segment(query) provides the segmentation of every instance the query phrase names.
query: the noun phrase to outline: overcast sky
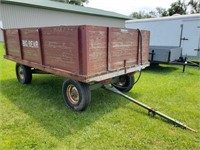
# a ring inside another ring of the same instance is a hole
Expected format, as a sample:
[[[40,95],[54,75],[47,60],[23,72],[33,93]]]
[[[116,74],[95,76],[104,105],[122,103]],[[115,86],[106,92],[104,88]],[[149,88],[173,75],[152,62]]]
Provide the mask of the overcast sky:
[[[91,7],[105,10],[112,11],[126,15],[130,15],[131,13],[136,11],[137,12],[141,10],[145,10],[147,12],[153,10],[155,10],[156,7],[169,8],[171,3],[178,1],[176,0],[89,0],[89,3],[84,5],[87,7]]]

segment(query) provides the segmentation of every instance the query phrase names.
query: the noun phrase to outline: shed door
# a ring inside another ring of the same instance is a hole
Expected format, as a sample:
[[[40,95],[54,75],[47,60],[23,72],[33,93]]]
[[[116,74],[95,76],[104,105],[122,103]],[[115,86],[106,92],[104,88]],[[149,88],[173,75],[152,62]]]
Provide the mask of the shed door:
[[[198,56],[196,55],[200,52],[197,52],[197,49],[199,49],[200,39],[200,21],[196,20],[184,20],[183,23],[183,28],[182,45],[181,45],[183,49],[183,55],[192,56]]]

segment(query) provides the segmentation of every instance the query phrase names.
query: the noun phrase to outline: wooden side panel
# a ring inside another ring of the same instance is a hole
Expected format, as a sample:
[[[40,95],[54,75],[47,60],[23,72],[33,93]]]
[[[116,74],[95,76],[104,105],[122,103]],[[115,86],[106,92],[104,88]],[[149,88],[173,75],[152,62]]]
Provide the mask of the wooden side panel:
[[[39,34],[39,30],[36,28],[32,28],[27,29],[20,29],[21,38],[22,48],[23,59],[26,60],[37,63],[40,63],[41,65],[41,56],[40,51],[41,51],[40,47]]]
[[[14,29],[8,29],[4,30],[6,49],[6,58],[11,58],[17,62],[21,62],[26,64],[32,64],[32,66],[48,72],[62,75],[66,75],[66,77],[70,77],[81,81],[93,77],[116,72],[120,69],[126,73],[127,69],[132,69],[140,64],[139,58],[139,34],[138,30],[130,29],[117,28],[97,26],[90,26],[85,25],[81,26],[62,26],[38,28]],[[142,31],[142,41],[143,51],[142,53],[143,57],[142,61],[144,65],[148,63],[149,47],[149,42],[150,32],[146,31]]]
[[[78,26],[61,26],[57,27],[50,27],[42,28],[41,31],[43,50],[43,61],[44,65],[52,67],[59,69],[62,69],[71,72],[75,73],[79,73],[80,72],[79,65],[79,56],[78,37]]]
[[[85,41],[86,42],[82,42],[82,51],[83,49],[82,56],[83,57],[82,60],[86,63],[82,63],[86,65],[87,66],[83,66],[83,74],[88,75],[93,75],[103,73],[107,71],[107,27],[89,26],[86,26],[82,27],[82,40]],[[84,40],[84,36],[87,39],[85,40]]]
[[[5,29],[6,43],[7,51],[7,55],[9,55],[17,58],[21,58],[20,43],[18,30],[16,29],[7,29],[6,31]]]
[[[131,29],[112,28],[110,28],[109,31],[109,58],[108,56],[109,62],[109,68],[108,66],[109,71],[117,70],[123,68],[137,65],[137,61],[138,43],[138,34],[137,30]]]
[[[149,50],[150,36],[150,32],[148,31],[143,30],[141,31],[142,33],[142,49],[143,47],[142,51],[143,49],[142,56],[142,63],[144,64],[148,63],[149,55]]]

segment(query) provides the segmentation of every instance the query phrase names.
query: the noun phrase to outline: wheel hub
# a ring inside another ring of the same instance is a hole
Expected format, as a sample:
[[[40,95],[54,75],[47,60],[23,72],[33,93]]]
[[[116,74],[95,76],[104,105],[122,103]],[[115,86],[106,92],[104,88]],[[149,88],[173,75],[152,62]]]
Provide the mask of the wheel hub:
[[[117,85],[123,87],[121,86],[125,86],[126,82],[126,78],[124,77],[120,77],[119,79],[119,83],[118,81]]]
[[[20,68],[19,66],[18,70],[18,74],[20,79],[23,80],[24,78],[24,72],[21,66]]]
[[[67,88],[66,93],[69,100],[72,104],[78,104],[79,98],[79,94],[78,90],[74,85],[70,84]]]

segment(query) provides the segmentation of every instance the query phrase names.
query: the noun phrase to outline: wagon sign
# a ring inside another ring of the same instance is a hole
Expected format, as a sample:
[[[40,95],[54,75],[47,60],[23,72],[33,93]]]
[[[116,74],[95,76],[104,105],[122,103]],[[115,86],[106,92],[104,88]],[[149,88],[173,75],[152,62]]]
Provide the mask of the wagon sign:
[[[26,40],[22,40],[22,43],[23,47],[37,48],[39,48],[39,44],[38,43],[40,42],[36,41]]]

